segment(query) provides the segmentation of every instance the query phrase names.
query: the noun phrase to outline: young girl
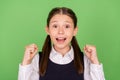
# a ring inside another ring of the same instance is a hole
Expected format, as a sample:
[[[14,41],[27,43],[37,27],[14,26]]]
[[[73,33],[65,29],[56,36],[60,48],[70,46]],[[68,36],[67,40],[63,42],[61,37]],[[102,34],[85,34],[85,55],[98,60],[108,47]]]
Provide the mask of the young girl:
[[[48,35],[43,46],[42,51],[37,54],[38,50],[38,49],[37,45],[33,44],[26,46],[24,57],[22,62],[19,66],[19,71],[18,80],[105,80],[103,71],[103,67],[101,63],[99,62],[96,51],[96,47],[91,45],[86,45],[84,48],[84,52],[85,54],[82,53],[75,37],[75,34],[76,36],[78,30],[77,23],[77,18],[75,14],[71,9],[63,7],[58,7],[53,9],[52,9],[48,16],[47,21],[46,31]]]

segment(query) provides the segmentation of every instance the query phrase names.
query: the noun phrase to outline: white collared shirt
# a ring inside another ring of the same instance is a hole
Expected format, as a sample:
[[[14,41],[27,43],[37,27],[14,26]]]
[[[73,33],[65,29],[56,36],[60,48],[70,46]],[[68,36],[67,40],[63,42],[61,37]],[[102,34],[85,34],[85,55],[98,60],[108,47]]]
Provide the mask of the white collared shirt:
[[[18,80],[39,80],[39,54],[35,54],[37,55],[33,58],[32,63],[24,66],[23,67],[20,63],[19,66]],[[96,64],[92,64],[86,55],[84,55],[84,80],[105,80],[103,69],[103,65],[102,64],[98,65]],[[59,53],[52,47],[52,49],[49,57],[52,62],[63,65],[63,64],[67,64],[71,62],[74,58],[74,54],[72,46],[70,50],[70,51],[67,52],[64,56],[64,57]]]
[[[71,62],[74,58],[74,54],[73,47],[71,47],[69,51],[63,56],[62,54],[57,52],[54,48],[53,46],[49,57],[52,62],[59,64],[67,64]]]

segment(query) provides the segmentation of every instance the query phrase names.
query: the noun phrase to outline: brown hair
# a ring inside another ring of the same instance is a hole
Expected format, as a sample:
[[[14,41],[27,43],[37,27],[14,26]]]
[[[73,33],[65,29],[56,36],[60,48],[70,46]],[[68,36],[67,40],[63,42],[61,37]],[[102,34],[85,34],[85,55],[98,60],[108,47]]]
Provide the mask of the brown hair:
[[[40,75],[43,76],[44,76],[44,75],[46,71],[48,62],[49,56],[51,49],[51,40],[49,35],[47,35],[45,42],[42,49],[42,56],[40,60],[39,66],[41,67],[39,67],[40,71]],[[83,61],[84,63],[83,58],[83,53],[82,53],[75,37],[75,35],[72,39],[71,44],[74,50],[74,65],[79,74],[82,73],[83,73],[84,69],[84,66]],[[47,25],[49,28],[49,23],[52,17],[57,14],[63,14],[68,16],[72,19],[74,24],[74,28],[76,28],[77,22],[77,18],[75,14],[71,9],[64,7],[56,7],[58,8],[53,8],[50,12],[47,19]]]

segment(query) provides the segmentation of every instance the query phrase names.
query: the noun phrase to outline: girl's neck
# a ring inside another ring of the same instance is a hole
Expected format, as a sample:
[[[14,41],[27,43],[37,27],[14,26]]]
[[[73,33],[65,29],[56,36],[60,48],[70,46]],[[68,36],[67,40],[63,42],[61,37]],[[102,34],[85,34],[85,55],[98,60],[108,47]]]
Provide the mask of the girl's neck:
[[[72,48],[69,46],[63,48],[59,48],[55,46],[54,45],[54,49],[63,56]]]

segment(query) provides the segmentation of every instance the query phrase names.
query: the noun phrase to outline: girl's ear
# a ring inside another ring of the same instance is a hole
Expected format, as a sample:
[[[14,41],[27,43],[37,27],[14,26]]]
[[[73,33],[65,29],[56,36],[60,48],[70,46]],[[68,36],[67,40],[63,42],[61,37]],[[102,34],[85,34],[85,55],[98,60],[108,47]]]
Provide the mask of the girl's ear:
[[[46,33],[49,35],[49,29],[47,25],[45,28]]]
[[[74,34],[73,34],[75,37],[78,31],[78,27],[76,25],[76,28],[74,30]]]

